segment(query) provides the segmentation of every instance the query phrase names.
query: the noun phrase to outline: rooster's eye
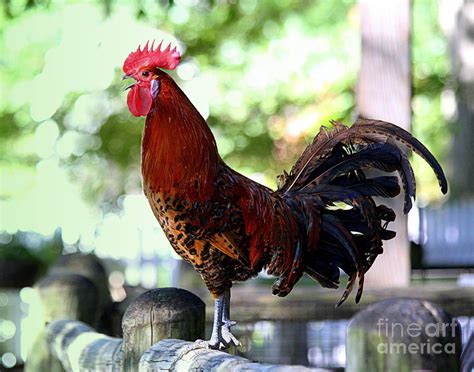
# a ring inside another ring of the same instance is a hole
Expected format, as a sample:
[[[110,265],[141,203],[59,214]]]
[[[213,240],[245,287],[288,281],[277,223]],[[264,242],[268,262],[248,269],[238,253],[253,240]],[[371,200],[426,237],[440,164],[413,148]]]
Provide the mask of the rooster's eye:
[[[143,77],[148,77],[149,75],[149,71],[143,71],[142,74]]]

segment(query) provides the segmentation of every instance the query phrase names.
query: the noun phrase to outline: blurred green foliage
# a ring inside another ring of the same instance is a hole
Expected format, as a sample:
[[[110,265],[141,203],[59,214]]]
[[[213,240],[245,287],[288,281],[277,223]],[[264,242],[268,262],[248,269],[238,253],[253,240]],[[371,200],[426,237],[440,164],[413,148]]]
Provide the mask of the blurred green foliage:
[[[85,222],[91,213],[99,219],[103,212],[120,212],[119,195],[140,193],[140,143],[143,120],[132,118],[127,109],[120,79],[120,67],[126,53],[134,48],[133,35],[153,35],[150,30],[158,29],[173,35],[180,41],[187,69],[173,74],[190,94],[201,98],[201,107],[216,136],[221,155],[231,166],[271,186],[275,186],[275,176],[291,164],[322,125],[332,118],[350,122],[355,103],[354,92],[359,60],[359,34],[356,1],[249,0],[237,1],[194,0],[156,1],[128,1],[110,0],[82,2],[71,0],[3,1],[0,17],[0,87],[2,94],[0,105],[0,168],[2,175],[0,198],[2,217],[0,229],[12,233],[19,229],[47,232],[61,226],[68,242],[77,241],[78,235],[72,227],[82,223],[88,232],[92,228]],[[437,2],[425,0],[414,1],[413,49],[414,133],[442,160],[450,137],[441,110],[441,93],[449,75],[445,40],[437,24]],[[436,183],[427,166],[417,161],[415,166],[420,183],[421,198],[428,199],[435,195]]]
[[[22,262],[35,264],[38,268],[40,273],[44,273],[49,266],[62,254],[63,246],[60,231],[57,230],[52,238],[46,239],[41,235],[33,233],[18,233],[10,237],[4,235],[0,235],[0,261],[9,262]]]
[[[414,0],[413,5],[412,58],[413,80],[413,97],[412,106],[413,110],[412,133],[431,150],[440,161],[445,164],[448,156],[448,150],[452,140],[453,133],[442,110],[443,102],[443,91],[450,86],[450,69],[448,43],[440,28],[437,2],[428,0]],[[440,196],[435,176],[419,157],[414,157],[414,168],[421,195],[425,202]]]

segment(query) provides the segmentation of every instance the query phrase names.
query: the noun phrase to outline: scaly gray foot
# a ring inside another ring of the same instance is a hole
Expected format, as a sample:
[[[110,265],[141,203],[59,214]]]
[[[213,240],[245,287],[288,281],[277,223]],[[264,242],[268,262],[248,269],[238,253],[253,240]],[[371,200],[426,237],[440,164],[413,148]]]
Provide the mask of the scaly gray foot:
[[[230,345],[240,346],[241,344],[237,338],[233,335],[231,331],[231,327],[237,323],[235,321],[227,320],[222,322],[221,326],[217,328],[217,331],[212,334],[211,338],[208,342],[208,347],[211,349],[226,350]]]

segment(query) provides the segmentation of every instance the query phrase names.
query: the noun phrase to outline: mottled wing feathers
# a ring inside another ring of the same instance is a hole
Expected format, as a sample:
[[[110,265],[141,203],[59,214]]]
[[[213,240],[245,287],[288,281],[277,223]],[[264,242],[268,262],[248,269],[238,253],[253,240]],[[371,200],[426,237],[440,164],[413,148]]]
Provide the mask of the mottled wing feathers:
[[[220,251],[226,255],[232,258],[237,260],[246,265],[249,265],[249,262],[246,256],[241,252],[239,244],[238,245],[232,237],[230,233],[219,233],[211,236],[207,240],[211,245],[214,248]]]

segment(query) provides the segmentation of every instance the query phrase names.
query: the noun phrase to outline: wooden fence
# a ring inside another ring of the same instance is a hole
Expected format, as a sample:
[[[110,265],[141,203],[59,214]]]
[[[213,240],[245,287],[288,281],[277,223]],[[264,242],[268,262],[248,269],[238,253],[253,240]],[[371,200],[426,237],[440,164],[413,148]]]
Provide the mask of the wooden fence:
[[[300,366],[273,365],[254,362],[239,356],[209,349],[195,340],[204,338],[205,306],[201,299],[186,290],[174,288],[161,288],[146,292],[131,302],[122,315],[118,311],[121,307],[111,306],[110,297],[105,289],[105,272],[93,257],[76,255],[65,258],[42,280],[36,286],[40,296],[45,323],[44,331],[38,336],[25,364],[25,371],[245,371],[311,371],[316,369]],[[415,299],[388,299],[371,305],[354,316],[348,328],[347,345],[347,371],[391,371],[421,369],[425,370],[454,371],[460,370],[461,354],[460,327],[451,316],[431,302]],[[104,333],[114,328],[113,319],[121,320],[123,338],[108,336]],[[421,348],[428,343],[437,350],[429,352],[412,352]],[[448,327],[450,331],[444,334],[428,332],[428,326],[438,330]],[[400,334],[392,331],[393,323],[405,331]],[[473,363],[470,351],[465,357],[465,363]],[[390,350],[391,345],[398,345],[395,353]],[[411,329],[414,325],[419,326],[419,331]]]
[[[93,256],[67,255],[51,270],[50,274],[36,284],[36,288],[40,296],[42,309],[35,309],[43,312],[45,323],[45,327],[35,342],[25,364],[25,371],[42,371],[161,371],[205,371],[209,370],[232,371],[310,371],[314,369],[298,366],[279,366],[253,362],[242,357],[209,349],[202,343],[192,341],[204,338],[205,320],[205,303],[189,291],[176,288],[163,288],[147,291],[131,302],[123,314],[116,314],[117,307],[111,306],[110,295],[103,289],[106,283],[105,272]],[[94,327],[107,331],[116,327],[107,317],[121,318],[123,338],[111,337],[97,331]]]

